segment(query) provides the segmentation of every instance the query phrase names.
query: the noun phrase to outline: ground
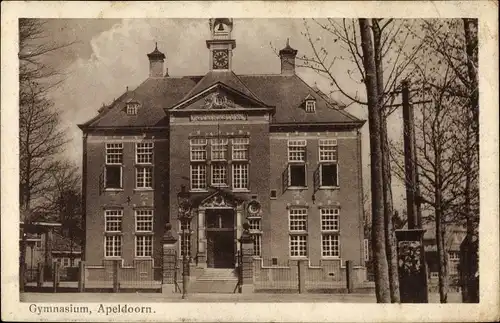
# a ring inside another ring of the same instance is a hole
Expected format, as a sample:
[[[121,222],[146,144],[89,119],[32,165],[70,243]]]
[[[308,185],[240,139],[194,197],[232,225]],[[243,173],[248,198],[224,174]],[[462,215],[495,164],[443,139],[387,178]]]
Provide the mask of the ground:
[[[190,302],[326,302],[349,303],[376,303],[375,294],[278,294],[264,293],[242,294],[215,294],[206,293],[194,294],[188,295],[188,300],[182,300],[180,294],[175,294],[167,295],[159,293],[22,293],[20,298],[21,302],[58,302],[70,300],[73,302],[142,302],[140,303],[173,302],[187,301]],[[461,302],[461,297],[460,293],[453,292],[448,294],[449,303],[457,303]],[[439,294],[432,292],[429,296],[429,303],[439,303]]]

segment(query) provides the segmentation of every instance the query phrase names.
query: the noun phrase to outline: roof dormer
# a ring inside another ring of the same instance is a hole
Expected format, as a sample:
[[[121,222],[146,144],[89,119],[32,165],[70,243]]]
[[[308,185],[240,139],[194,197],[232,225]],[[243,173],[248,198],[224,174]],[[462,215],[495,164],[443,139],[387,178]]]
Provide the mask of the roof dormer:
[[[316,99],[312,96],[309,93],[304,100],[304,104],[305,112],[308,113],[315,113],[316,111]]]
[[[137,100],[131,99],[129,99],[126,103],[126,114],[131,116],[136,115],[140,106],[140,104]]]

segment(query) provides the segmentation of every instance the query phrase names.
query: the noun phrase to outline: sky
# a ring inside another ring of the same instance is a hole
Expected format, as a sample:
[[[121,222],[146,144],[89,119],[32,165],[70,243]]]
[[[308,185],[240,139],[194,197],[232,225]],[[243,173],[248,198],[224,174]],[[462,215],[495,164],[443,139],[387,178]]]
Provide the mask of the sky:
[[[157,41],[159,50],[166,55],[165,65],[170,76],[201,75],[207,74],[209,53],[205,42],[210,36],[208,19],[50,19],[45,25],[47,32],[55,42],[76,42],[62,51],[47,58],[49,62],[65,75],[65,81],[50,95],[56,106],[62,111],[63,126],[67,129],[70,140],[66,154],[79,165],[81,164],[82,148],[82,134],[77,125],[83,123],[96,115],[99,108],[104,104],[108,104],[121,95],[127,88],[134,89],[147,78],[149,71],[149,63],[146,54],[153,50]],[[288,37],[292,47],[298,50],[298,55],[311,55],[311,48],[303,34],[304,28],[304,19],[234,19],[233,39],[237,40],[233,56],[233,69],[236,74],[267,74],[280,72],[280,60],[275,51],[284,47]],[[352,94],[357,93],[362,99],[365,92],[363,85],[352,80],[347,74],[347,70],[355,68],[347,61],[341,60],[333,66],[334,73],[344,88]],[[297,74],[311,85],[315,85],[328,94],[333,90],[329,81],[312,70],[305,68],[297,68]],[[338,43],[331,42],[328,34],[313,25],[311,30],[318,41],[333,55],[345,57],[347,54]],[[364,192],[369,192],[369,148],[368,123],[362,128],[362,139]],[[402,121],[398,112],[388,121],[389,138],[400,138],[402,134]],[[393,180],[393,191],[395,207],[401,210],[404,202],[404,189],[399,181]],[[348,112],[361,119],[367,119],[366,107],[353,104],[346,108]],[[338,92],[332,94],[334,99],[344,103],[351,103]]]

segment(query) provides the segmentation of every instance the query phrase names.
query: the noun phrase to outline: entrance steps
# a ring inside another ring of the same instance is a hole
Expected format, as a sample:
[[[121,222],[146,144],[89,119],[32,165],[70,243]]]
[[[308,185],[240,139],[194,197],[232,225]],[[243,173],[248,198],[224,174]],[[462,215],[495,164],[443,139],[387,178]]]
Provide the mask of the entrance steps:
[[[236,269],[232,268],[206,268],[200,276],[194,281],[190,282],[190,292],[195,293],[233,293],[238,281]]]
[[[232,280],[237,281],[237,274],[236,269],[232,268],[206,268],[203,272],[198,278],[197,280],[200,281],[234,281]]]

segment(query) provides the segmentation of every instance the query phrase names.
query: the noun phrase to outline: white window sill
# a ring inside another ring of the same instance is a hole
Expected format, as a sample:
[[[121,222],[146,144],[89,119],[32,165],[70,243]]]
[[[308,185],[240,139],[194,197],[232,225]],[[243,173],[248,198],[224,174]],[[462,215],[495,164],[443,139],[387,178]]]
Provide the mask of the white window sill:
[[[227,188],[230,186],[227,184],[212,184],[212,187],[217,188]]]
[[[152,260],[152,256],[136,256],[135,255],[134,260]]]
[[[105,256],[104,260],[122,260],[122,257],[120,256]]]
[[[190,191],[188,192],[195,193],[205,193],[209,191],[206,189],[190,189]]]
[[[236,193],[250,193],[250,190],[248,189],[236,189],[234,187],[232,191]]]
[[[105,187],[104,192],[121,192],[125,190],[122,188],[106,188]]]
[[[322,256],[321,259],[324,260],[340,260],[340,256]]]
[[[341,188],[338,186],[320,186],[319,189],[322,190],[338,190]]]
[[[290,186],[286,189],[289,190],[306,190],[309,188],[306,186]]]
[[[152,188],[134,188],[134,192],[145,192],[154,191],[154,189]]]
[[[304,260],[308,259],[308,256],[289,256],[290,258],[290,260]]]

